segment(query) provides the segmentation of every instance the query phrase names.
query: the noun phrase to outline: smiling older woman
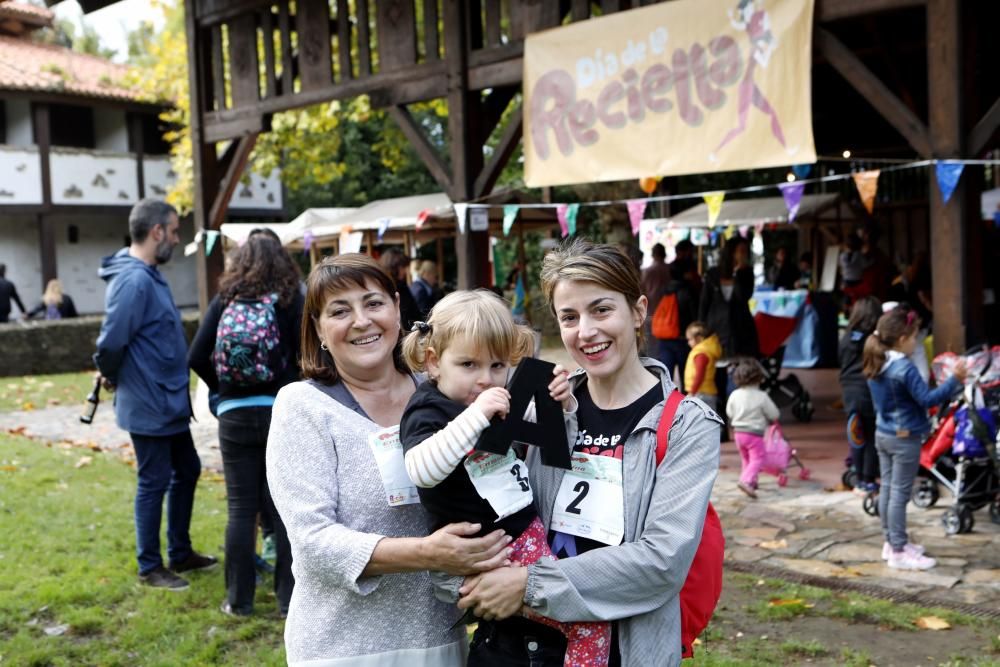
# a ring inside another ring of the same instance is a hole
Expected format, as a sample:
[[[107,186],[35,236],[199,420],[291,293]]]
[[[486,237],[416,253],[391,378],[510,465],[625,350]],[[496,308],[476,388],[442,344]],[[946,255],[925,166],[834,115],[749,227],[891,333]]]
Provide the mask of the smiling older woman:
[[[565,348],[581,368],[569,378],[579,407],[568,428],[575,466],[584,459],[589,469],[599,472],[585,488],[580,477],[560,469],[539,465],[537,451],[529,454],[532,487],[536,489],[536,503],[556,560],[543,560],[524,568],[500,568],[466,580],[460,605],[483,617],[472,642],[469,665],[562,665],[567,643],[560,633],[543,629],[526,638],[523,620],[513,616],[525,605],[534,612],[559,621],[613,621],[610,666],[680,665],[681,653],[679,594],[700,540],[711,490],[718,470],[720,418],[704,404],[690,397],[681,402],[669,431],[670,446],[661,464],[656,462],[656,435],[666,398],[675,388],[667,371],[659,362],[638,356],[638,336],[648,308],[634,263],[616,247],[578,241],[545,257],[542,274],[542,286],[557,320]]]
[[[400,357],[400,314],[393,279],[369,257],[355,254],[326,259],[309,276],[302,327],[302,367],[306,380],[283,387],[275,402],[267,452],[267,475],[274,501],[288,531],[296,580],[284,637],[290,666],[464,665],[466,646],[463,628],[452,628],[459,615],[455,608],[435,600],[426,569],[466,575],[489,570],[506,562],[508,538],[499,529],[482,538],[466,538],[481,530],[478,524],[451,524],[427,536],[426,516],[406,475],[397,435],[400,418],[420,379],[408,373]]]

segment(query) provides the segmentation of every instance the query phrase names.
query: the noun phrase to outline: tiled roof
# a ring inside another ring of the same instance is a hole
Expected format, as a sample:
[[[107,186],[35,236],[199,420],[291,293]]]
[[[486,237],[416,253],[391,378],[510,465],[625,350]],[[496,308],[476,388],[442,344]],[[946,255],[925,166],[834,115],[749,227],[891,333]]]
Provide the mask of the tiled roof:
[[[24,2],[18,2],[11,0],[0,0],[0,17],[12,18],[24,21],[33,25],[37,25],[50,26],[54,18],[54,13],[46,8],[41,7]]]
[[[126,87],[122,81],[129,68],[100,57],[75,52],[65,47],[36,43],[24,38],[0,36],[0,90],[20,90],[52,92],[75,96],[137,102],[145,101],[137,90]]]

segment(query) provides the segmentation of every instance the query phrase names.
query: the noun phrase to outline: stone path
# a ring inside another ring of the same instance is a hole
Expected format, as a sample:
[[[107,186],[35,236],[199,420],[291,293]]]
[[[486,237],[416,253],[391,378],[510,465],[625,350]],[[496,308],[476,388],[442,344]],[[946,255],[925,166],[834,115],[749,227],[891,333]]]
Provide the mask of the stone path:
[[[946,537],[939,518],[951,499],[944,491],[937,507],[925,511],[909,505],[908,520],[913,541],[923,544],[940,565],[930,571],[918,573],[890,570],[880,559],[882,539],[879,520],[862,512],[861,499],[849,492],[832,490],[843,461],[842,425],[840,414],[823,415],[820,409],[813,424],[788,424],[787,433],[813,471],[813,481],[799,481],[792,476],[786,488],[779,488],[774,477],[762,475],[759,500],[751,500],[736,489],[740,461],[733,443],[723,443],[722,466],[713,497],[727,536],[727,561],[745,566],[759,564],[796,573],[846,581],[917,594],[925,601],[943,600],[1000,609],[1000,525],[991,523],[987,507],[977,511],[974,533]],[[80,424],[77,407],[57,407],[27,412],[0,413],[0,431],[12,431],[67,447],[90,447],[113,452],[127,460],[134,460],[128,435],[116,427],[110,403],[102,404],[92,425]],[[191,428],[204,468],[217,474],[222,470],[215,419],[209,414],[200,392],[195,401],[196,420]]]

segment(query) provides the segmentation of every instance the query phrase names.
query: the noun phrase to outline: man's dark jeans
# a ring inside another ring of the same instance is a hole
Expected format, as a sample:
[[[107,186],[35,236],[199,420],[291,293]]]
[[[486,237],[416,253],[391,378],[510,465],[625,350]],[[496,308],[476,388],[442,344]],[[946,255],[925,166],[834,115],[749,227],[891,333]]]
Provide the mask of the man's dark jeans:
[[[184,561],[193,553],[189,532],[196,484],[200,475],[201,463],[194,446],[190,430],[168,436],[153,436],[130,434],[136,454],[138,474],[138,483],[135,504],[135,517],[139,574],[143,575],[163,565],[160,549],[160,534],[163,500],[167,496],[167,536],[169,561],[175,563]]]
[[[287,613],[294,583],[291,567],[291,550],[285,528],[274,508],[266,480],[265,459],[267,440],[271,417],[271,407],[243,407],[225,412],[219,416],[219,438],[224,467],[228,502],[228,519],[225,541],[225,575],[227,591],[227,600],[234,612],[248,615],[253,610],[256,580],[255,563],[256,529],[258,513],[272,518],[276,548],[275,592],[280,612]]]
[[[690,348],[684,338],[662,340],[664,339],[655,339],[658,344],[657,355],[657,359],[666,366],[671,378],[674,379],[674,373],[675,367],[678,371],[679,384],[683,389],[685,367]]]

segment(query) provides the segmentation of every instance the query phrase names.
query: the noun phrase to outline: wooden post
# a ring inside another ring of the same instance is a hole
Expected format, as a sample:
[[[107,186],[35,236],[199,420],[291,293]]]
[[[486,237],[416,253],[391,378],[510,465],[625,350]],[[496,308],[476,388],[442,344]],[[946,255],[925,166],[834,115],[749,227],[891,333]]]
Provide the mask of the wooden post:
[[[198,28],[196,18],[196,0],[184,0],[184,7],[189,69],[190,128],[192,147],[194,222],[196,232],[210,230],[209,212],[218,191],[217,157],[214,143],[206,143],[203,119],[205,101],[212,83],[210,69],[211,48],[206,48],[209,37],[207,31]],[[196,261],[199,308],[203,313],[216,290],[218,279],[223,270],[223,244],[218,243],[210,256],[205,254],[205,239],[203,235]]]
[[[32,110],[35,139],[39,153],[42,188],[43,210],[51,210],[52,205],[50,160],[51,142],[51,133],[49,109],[48,104],[33,104]],[[54,227],[51,218],[44,213],[37,216],[42,284],[43,289],[50,280],[57,278],[58,273]]]
[[[368,229],[365,233],[366,252],[370,257],[374,257],[374,242],[375,236],[374,231]]]
[[[481,105],[478,92],[470,92],[468,88],[467,69],[470,16],[479,21],[479,3],[462,0],[444,0],[445,59],[447,64],[449,129],[452,174],[449,195],[454,202],[465,202],[476,197],[475,181],[484,164],[478,109]],[[489,266],[488,257],[489,241],[488,232],[472,232],[467,222],[466,231],[455,236],[455,251],[458,264],[458,289],[469,289],[489,284],[488,275]],[[443,262],[439,261],[439,272],[443,269]]]
[[[932,296],[934,311],[934,342],[936,351],[962,352],[966,345],[966,309],[968,302],[964,267],[965,249],[964,217],[965,189],[961,180],[949,201],[944,203],[937,185],[934,170],[929,169],[931,263],[933,279]],[[949,0],[927,0],[927,44],[929,119],[929,130],[933,158],[953,158],[962,156],[961,107],[962,86],[961,81],[960,3]]]

